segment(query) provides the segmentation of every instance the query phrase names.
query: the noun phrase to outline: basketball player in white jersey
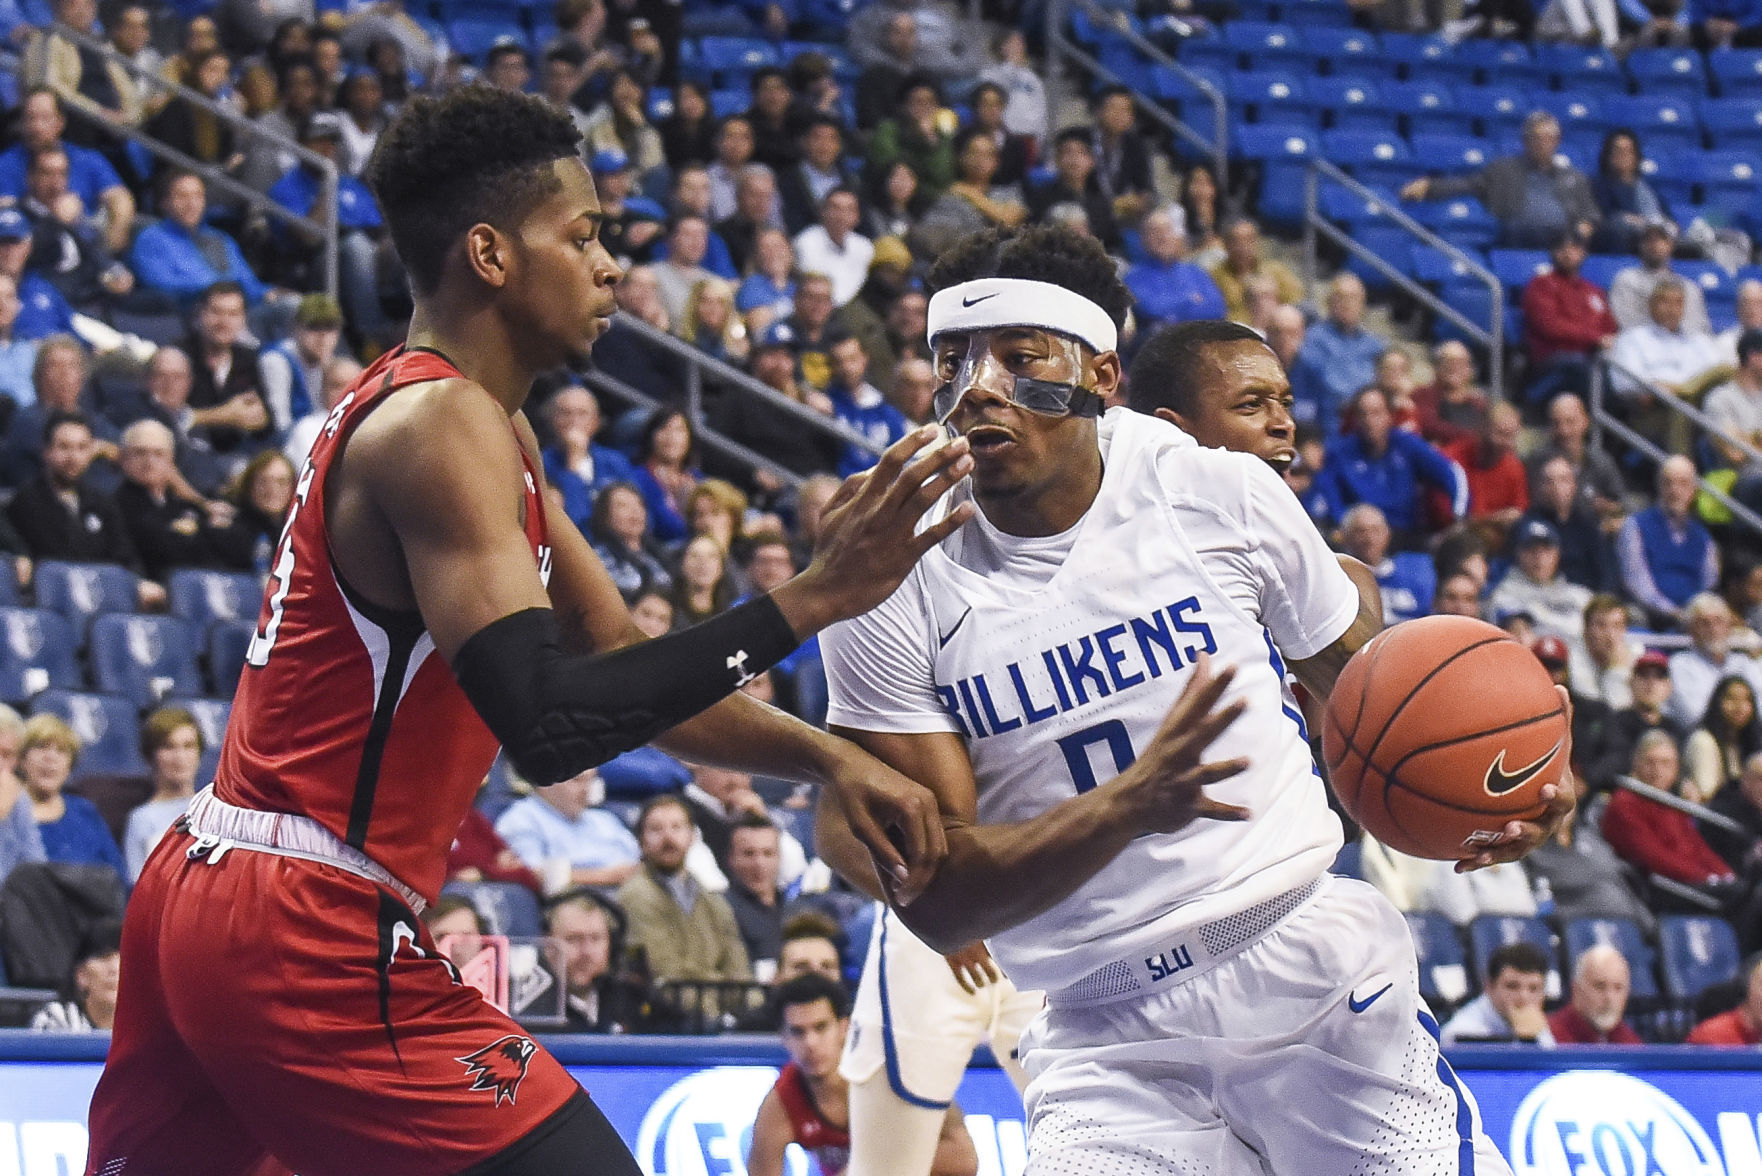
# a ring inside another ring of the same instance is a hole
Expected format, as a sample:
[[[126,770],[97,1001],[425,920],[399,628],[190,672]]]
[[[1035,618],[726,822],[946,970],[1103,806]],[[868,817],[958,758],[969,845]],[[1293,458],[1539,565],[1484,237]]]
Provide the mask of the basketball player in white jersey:
[[[978,516],[935,548],[885,604],[823,636],[835,727],[939,794],[950,851],[922,896],[896,913],[930,946],[950,951],[981,937],[1018,987],[1045,989],[1049,1006],[1024,1035],[1031,1175],[1508,1172],[1437,1046],[1434,1025],[1418,999],[1415,961],[1402,917],[1370,887],[1325,873],[1341,844],[1284,677],[1286,665],[1322,699],[1346,661],[1380,626],[1288,490],[1258,458],[1200,447],[1173,425],[1127,411],[1098,412],[1118,383],[1117,332],[1130,301],[1101,248],[1078,234],[1040,228],[971,236],[943,257],[933,272],[929,330],[941,380],[937,415],[970,442],[975,470],[949,502],[976,501]],[[1539,842],[1570,803],[1554,794],[1544,822],[1511,825],[1468,866],[1515,858]],[[864,865],[838,845],[824,845],[850,873]]]

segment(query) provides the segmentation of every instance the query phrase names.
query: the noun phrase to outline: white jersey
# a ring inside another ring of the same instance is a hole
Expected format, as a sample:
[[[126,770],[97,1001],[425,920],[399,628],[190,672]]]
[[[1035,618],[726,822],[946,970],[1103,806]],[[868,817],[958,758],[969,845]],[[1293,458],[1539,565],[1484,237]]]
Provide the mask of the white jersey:
[[[1203,651],[1238,670],[1228,697],[1246,700],[1246,712],[1210,749],[1209,759],[1249,758],[1248,771],[1209,790],[1214,798],[1250,808],[1249,822],[1197,821],[1174,834],[1143,834],[1065,901],[989,941],[995,957],[1019,988],[1064,989],[1113,959],[1154,952],[1183,929],[1228,916],[1323,874],[1342,844],[1341,825],[1328,808],[1297,705],[1285,682],[1285,660],[1312,657],[1343,634],[1357,615],[1358,593],[1288,488],[1256,457],[1199,447],[1174,425],[1117,408],[1099,422],[1105,471],[1097,499],[1072,531],[1046,539],[1003,536],[981,516],[928,554],[901,587],[875,611],[827,630],[821,640],[831,693],[830,724],[883,733],[953,732],[965,740],[978,788],[981,824],[1019,823],[1114,777],[1150,742]],[[949,507],[971,492],[965,484],[950,495]]]

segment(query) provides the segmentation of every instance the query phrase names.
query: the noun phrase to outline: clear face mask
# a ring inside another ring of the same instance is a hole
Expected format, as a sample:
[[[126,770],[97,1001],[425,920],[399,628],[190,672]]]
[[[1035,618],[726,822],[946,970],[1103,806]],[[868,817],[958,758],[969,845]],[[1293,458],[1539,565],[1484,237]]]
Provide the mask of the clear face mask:
[[[965,395],[975,389],[991,392],[1028,411],[1047,416],[1097,417],[1104,406],[1100,395],[1076,383],[1083,371],[1082,345],[1075,339],[1046,332],[1039,335],[1051,349],[1045,368],[1066,374],[1065,380],[1048,380],[1013,373],[997,352],[1010,353],[1010,341],[999,343],[997,331],[975,331],[968,335],[945,337],[936,346],[936,362],[939,384],[932,398],[935,419],[946,427]]]

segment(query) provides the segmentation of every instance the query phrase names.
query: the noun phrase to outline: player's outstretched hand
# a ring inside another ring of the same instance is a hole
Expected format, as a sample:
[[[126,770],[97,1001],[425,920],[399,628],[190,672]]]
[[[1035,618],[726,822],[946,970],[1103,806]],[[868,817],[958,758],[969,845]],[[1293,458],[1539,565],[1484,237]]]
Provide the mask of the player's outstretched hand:
[[[973,468],[966,441],[959,438],[931,452],[925,452],[940,435],[940,425],[919,428],[888,448],[873,469],[848,478],[823,512],[820,537],[812,564],[797,578],[774,594],[793,624],[796,614],[790,607],[798,602],[805,618],[817,627],[861,614],[881,603],[896,589],[923,554],[970,519],[974,508],[966,503],[921,533],[914,533],[922,516]]]
[[[883,889],[898,906],[908,906],[928,886],[949,850],[939,804],[933,792],[850,745],[849,752],[826,778],[825,785],[854,836],[869,852]]]
[[[999,981],[1001,974],[983,941],[978,941],[956,952],[945,956],[945,961],[962,989],[969,994],[975,994],[982,988]]]
[[[1204,788],[1239,774],[1249,766],[1246,758],[1209,762],[1202,760],[1207,749],[1241,714],[1246,706],[1242,699],[1220,708],[1219,703],[1235,675],[1233,666],[1212,674],[1208,656],[1200,655],[1191,679],[1147,748],[1108,788],[1124,788],[1117,794],[1128,806],[1136,824],[1151,831],[1171,833],[1200,818],[1234,821],[1247,820],[1251,814],[1247,809],[1214,800],[1205,794]]]
[[[1455,872],[1466,873],[1499,863],[1519,860],[1553,837],[1561,824],[1574,809],[1576,804],[1571,765],[1572,746],[1571,741],[1572,703],[1567,687],[1556,685],[1567,719],[1567,732],[1562,752],[1568,765],[1559,782],[1544,785],[1540,794],[1547,807],[1536,821],[1510,821],[1495,840],[1489,842],[1475,856],[1457,861]]]

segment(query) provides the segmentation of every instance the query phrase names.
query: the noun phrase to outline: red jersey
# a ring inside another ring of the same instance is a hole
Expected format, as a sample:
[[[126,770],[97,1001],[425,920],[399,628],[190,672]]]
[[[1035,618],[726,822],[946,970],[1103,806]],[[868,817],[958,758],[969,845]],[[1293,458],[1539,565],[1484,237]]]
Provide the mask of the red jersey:
[[[456,368],[436,352],[398,348],[382,357],[360,376],[332,410],[300,473],[223,745],[215,785],[218,798],[242,807],[309,816],[431,901],[443,885],[449,847],[498,749],[498,741],[479,717],[434,647],[419,613],[387,611],[347,587],[332,560],[326,525],[325,478],[330,464],[356,426],[391,392],[410,385],[461,377]],[[525,530],[541,573],[548,578],[549,560],[540,477],[522,447],[525,476]]]
[[[813,1100],[802,1074],[793,1061],[785,1065],[774,1087],[789,1119],[794,1141],[815,1157],[823,1176],[840,1176],[848,1163],[850,1147],[849,1126],[838,1126],[828,1121]]]

